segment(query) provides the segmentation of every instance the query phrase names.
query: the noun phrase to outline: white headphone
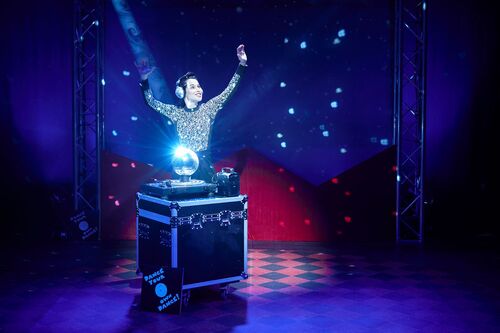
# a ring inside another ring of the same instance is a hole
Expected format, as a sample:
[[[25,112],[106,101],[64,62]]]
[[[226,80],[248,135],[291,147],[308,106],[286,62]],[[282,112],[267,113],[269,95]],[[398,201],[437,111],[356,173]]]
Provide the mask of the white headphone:
[[[184,90],[180,85],[179,87],[180,81],[181,80],[177,80],[176,85],[175,94],[179,99],[183,99],[185,94]]]

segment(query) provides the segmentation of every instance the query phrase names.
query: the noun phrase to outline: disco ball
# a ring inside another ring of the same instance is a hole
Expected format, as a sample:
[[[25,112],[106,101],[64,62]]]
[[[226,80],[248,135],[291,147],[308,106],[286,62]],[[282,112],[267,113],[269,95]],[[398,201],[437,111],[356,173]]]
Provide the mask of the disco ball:
[[[199,161],[198,157],[195,152],[187,148],[181,147],[176,149],[174,156],[172,160],[172,164],[174,172],[180,176],[186,176],[188,177],[195,173],[199,166]]]

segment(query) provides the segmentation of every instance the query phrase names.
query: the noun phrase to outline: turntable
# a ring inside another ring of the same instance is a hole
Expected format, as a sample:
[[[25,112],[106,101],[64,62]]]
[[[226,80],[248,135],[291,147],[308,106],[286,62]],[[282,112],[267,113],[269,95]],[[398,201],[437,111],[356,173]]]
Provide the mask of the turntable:
[[[171,200],[187,199],[189,198],[206,197],[214,195],[218,185],[212,183],[208,183],[201,180],[193,180],[185,181],[174,179],[168,179],[170,180],[156,181],[144,184],[141,187],[141,192],[145,194],[157,197],[164,198]]]

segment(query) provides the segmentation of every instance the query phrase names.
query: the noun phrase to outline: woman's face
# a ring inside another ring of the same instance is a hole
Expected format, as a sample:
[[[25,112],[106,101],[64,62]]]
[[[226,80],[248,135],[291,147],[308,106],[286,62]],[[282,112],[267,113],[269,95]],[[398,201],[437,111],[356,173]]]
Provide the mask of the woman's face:
[[[203,90],[200,85],[198,81],[195,79],[188,79],[186,82],[187,86],[186,87],[186,94],[185,98],[188,100],[192,102],[196,102],[197,103],[201,101],[203,96]]]

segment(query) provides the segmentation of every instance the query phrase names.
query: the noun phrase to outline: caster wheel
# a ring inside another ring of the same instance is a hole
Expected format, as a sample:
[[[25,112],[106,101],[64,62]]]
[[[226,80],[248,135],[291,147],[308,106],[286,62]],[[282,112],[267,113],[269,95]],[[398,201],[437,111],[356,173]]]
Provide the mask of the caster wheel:
[[[228,296],[230,292],[230,288],[229,284],[221,284],[219,290],[221,298],[226,299],[227,299]]]

